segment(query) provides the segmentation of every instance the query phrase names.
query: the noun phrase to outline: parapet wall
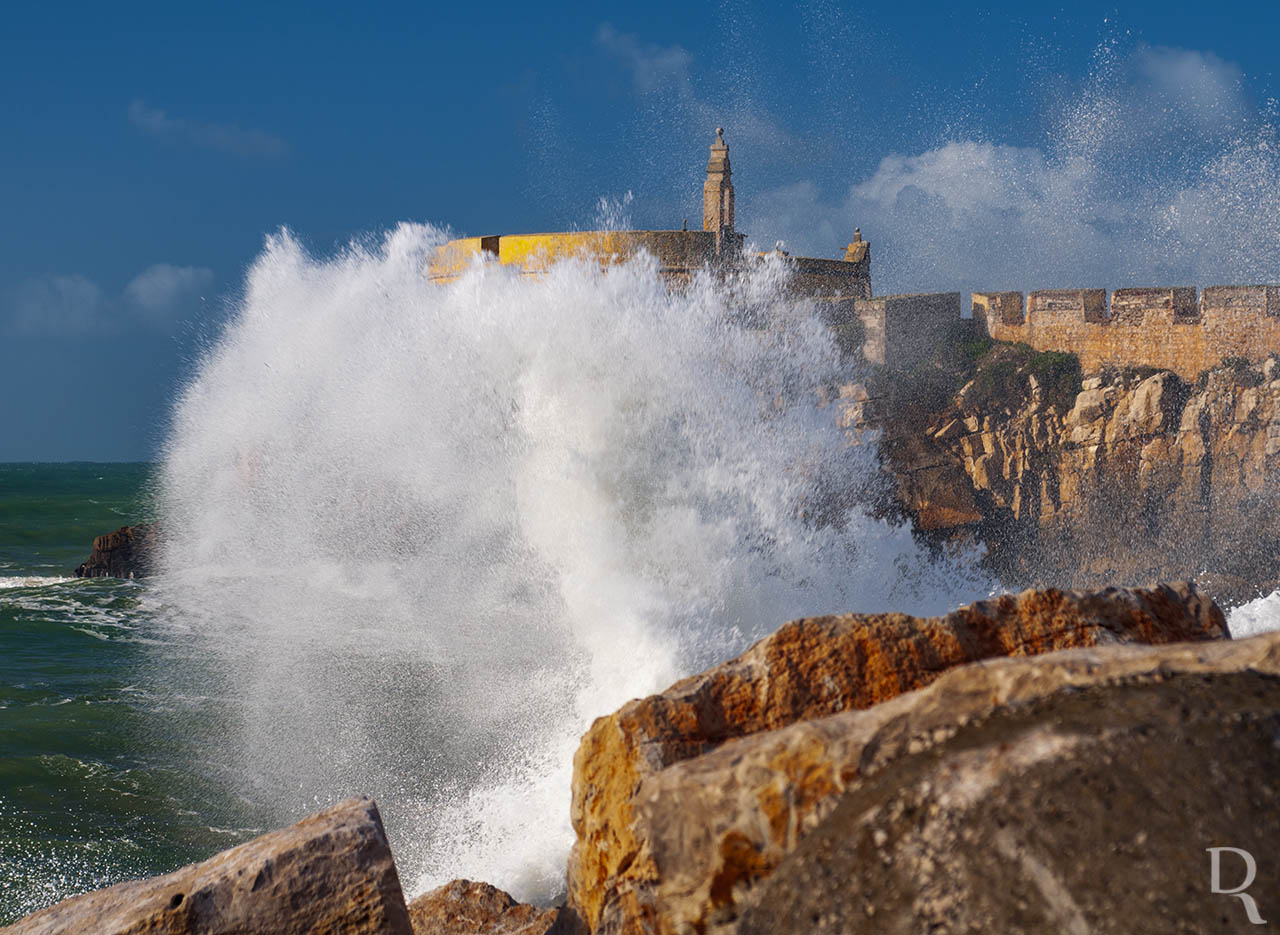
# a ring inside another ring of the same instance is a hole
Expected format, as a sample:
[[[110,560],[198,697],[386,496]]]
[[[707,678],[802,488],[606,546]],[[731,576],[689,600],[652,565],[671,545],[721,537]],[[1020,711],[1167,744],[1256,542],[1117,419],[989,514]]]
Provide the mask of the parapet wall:
[[[1198,298],[1194,287],[1149,287],[1117,289],[1111,294],[1109,307],[1104,289],[1053,290],[1023,293],[973,293],[973,318],[994,339],[1027,344],[1037,349],[1075,352],[1087,373],[1110,367],[1149,366],[1173,371],[1188,379],[1232,356],[1258,361],[1280,350],[1280,286],[1207,286]]]
[[[864,359],[869,363],[894,369],[908,369],[928,359],[942,343],[955,339],[961,319],[961,293],[950,293],[883,296],[857,300],[853,304],[853,310],[862,328]]]

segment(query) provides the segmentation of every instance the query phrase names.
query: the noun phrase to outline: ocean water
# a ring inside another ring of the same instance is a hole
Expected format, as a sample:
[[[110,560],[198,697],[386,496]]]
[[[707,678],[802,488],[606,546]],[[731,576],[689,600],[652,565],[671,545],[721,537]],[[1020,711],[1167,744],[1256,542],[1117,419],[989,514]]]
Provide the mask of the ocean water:
[[[254,833],[234,797],[198,767],[200,755],[184,743],[176,698],[158,699],[140,681],[150,667],[151,609],[144,584],[130,581],[73,579],[70,571],[88,555],[94,536],[149,515],[147,481],[154,469],[147,464],[0,464],[0,924],[73,894],[134,877],[165,872]],[[234,827],[215,827],[214,818]]]

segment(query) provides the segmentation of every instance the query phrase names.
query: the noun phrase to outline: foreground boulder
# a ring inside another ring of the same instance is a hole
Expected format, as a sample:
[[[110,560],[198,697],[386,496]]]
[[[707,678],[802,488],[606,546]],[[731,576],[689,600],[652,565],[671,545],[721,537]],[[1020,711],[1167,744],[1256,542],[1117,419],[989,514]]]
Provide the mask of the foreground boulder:
[[[74,572],[74,577],[108,577],[127,578],[144,577],[152,572],[157,535],[157,525],[153,523],[122,527],[113,532],[95,538],[91,555]]]
[[[455,880],[417,898],[408,907],[414,935],[546,935],[558,931],[556,926],[561,914],[558,908],[542,908],[519,903],[506,892],[486,883],[463,880]]]
[[[269,833],[198,864],[191,865],[167,875],[122,884],[72,898],[31,915],[0,931],[7,935],[57,935],[92,932],[96,935],[275,935],[340,932],[346,935],[410,935],[410,923],[399,879],[376,805],[367,797],[349,799],[282,830]]]
[[[952,672],[927,689],[866,712],[848,713],[749,740],[663,774],[663,787],[646,790],[658,866],[679,865],[685,885],[652,896],[659,931],[676,931],[685,920],[705,918],[698,931],[763,935],[781,932],[979,932],[1024,933],[1244,932],[1280,916],[1280,633],[1245,640],[1192,646],[1074,651],[1036,660],[1001,660]],[[678,844],[672,823],[676,788],[692,795],[681,802],[691,841]],[[732,791],[722,804],[699,792],[710,781]],[[1244,899],[1224,893],[1248,881],[1250,860],[1257,873]],[[1213,892],[1213,848],[1236,848],[1248,853],[1217,852],[1219,893]],[[699,853],[716,864],[694,887]],[[790,798],[766,809],[770,789],[787,789]],[[767,778],[780,765],[787,777]]]
[[[768,872],[798,841],[804,827],[795,821],[811,817],[804,803],[830,802],[843,788],[823,750],[827,740],[816,735],[809,751],[784,751],[778,762],[765,762],[751,784],[734,787],[735,778],[718,774],[659,788],[664,772],[685,761],[695,770],[710,752],[730,741],[833,714],[867,708],[929,684],[948,669],[983,659],[1127,642],[1152,644],[1223,638],[1228,634],[1221,610],[1189,584],[1145,589],[1111,589],[1090,593],[1036,591],[979,602],[939,618],[916,618],[901,614],[831,616],[793,621],[731,661],[676,684],[662,694],[633,702],[591,725],[576,755],[571,816],[577,836],[568,869],[569,906],[592,932],[669,931],[665,888],[678,872],[718,874],[715,896],[703,892],[693,898],[706,904],[680,910],[696,930],[713,907],[729,902],[737,879],[754,879]],[[699,797],[728,802],[735,794],[759,800],[758,825],[744,835],[728,834],[694,804]],[[682,855],[668,859],[653,836],[669,832],[689,844],[688,858],[703,863],[686,867]],[[658,798],[671,809],[670,821],[646,810]],[[762,856],[762,835],[785,844]],[[732,759],[741,748],[741,741],[719,752]],[[699,890],[710,879],[678,883]]]

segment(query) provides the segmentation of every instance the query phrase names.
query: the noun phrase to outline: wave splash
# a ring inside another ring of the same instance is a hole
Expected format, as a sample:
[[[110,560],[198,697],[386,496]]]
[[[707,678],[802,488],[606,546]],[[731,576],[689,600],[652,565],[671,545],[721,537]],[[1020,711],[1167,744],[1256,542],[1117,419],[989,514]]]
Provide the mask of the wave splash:
[[[644,257],[603,272],[592,262],[563,262],[537,280],[481,263],[447,286],[430,284],[421,273],[442,231],[405,225],[329,259],[309,256],[287,232],[271,238],[250,272],[236,315],[179,400],[165,457],[160,496],[168,534],[156,596],[191,649],[173,677],[202,685],[211,705],[205,754],[242,783],[245,795],[290,816],[360,790],[381,801],[409,891],[464,875],[492,882],[525,899],[549,900],[563,890],[563,864],[573,837],[567,815],[573,750],[591,719],[732,653],[796,615],[849,610],[936,612],[989,590],[963,563],[922,557],[907,531],[870,518],[854,504],[881,484],[872,444],[850,448],[815,389],[850,378],[815,308],[785,299],[786,269],[769,261],[725,286],[706,276],[678,295],[665,289],[654,262]]]

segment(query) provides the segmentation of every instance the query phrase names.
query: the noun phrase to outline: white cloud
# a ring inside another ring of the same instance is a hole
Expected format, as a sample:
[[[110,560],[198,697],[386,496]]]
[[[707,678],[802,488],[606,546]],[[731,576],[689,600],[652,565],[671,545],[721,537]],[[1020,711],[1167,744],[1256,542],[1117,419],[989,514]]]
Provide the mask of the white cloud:
[[[596,40],[598,45],[615,57],[632,73],[636,89],[642,95],[673,88],[683,94],[693,95],[690,67],[694,58],[680,45],[664,46],[642,43],[633,35],[619,33],[610,24],[603,24],[597,31]]]
[[[1239,67],[1205,51],[1158,47],[1144,47],[1133,56],[1137,110],[1145,110],[1144,105],[1156,104],[1156,118],[1176,115],[1205,135],[1229,131],[1238,126],[1248,111],[1242,85],[1243,74]]]
[[[73,333],[91,330],[102,317],[106,304],[102,291],[94,281],[79,275],[54,275],[26,281],[11,296],[8,320],[9,331],[21,334],[50,333]]]
[[[961,218],[993,211],[1022,211],[1042,200],[1050,189],[1056,187],[1048,172],[1043,154],[1037,149],[969,142],[955,142],[916,156],[892,155],[885,157],[872,177],[853,187],[852,196],[855,200],[883,206],[893,203],[909,188],[939,199],[946,209]]]
[[[214,282],[214,274],[207,268],[156,264],[145,269],[130,281],[119,297],[109,297],[98,284],[83,275],[52,275],[30,279],[9,292],[0,305],[0,330],[23,335],[74,335],[117,332],[135,326],[162,327],[191,312]]]
[[[726,89],[714,90],[693,78],[693,56],[680,45],[664,46],[643,42],[633,35],[621,33],[606,23],[597,29],[596,44],[630,73],[636,95],[650,105],[658,125],[669,130],[673,124],[681,136],[691,133],[705,134],[709,144],[715,126],[724,126],[731,146],[736,142],[747,144],[755,154],[782,152],[796,143],[794,136],[744,91],[741,81]]]
[[[128,283],[123,294],[124,302],[143,317],[153,320],[165,320],[172,316],[175,310],[191,302],[202,291],[208,290],[214,279],[212,271],[206,268],[177,266],[161,263],[149,267]]]
[[[167,142],[185,144],[224,152],[243,157],[280,158],[289,155],[290,147],[282,138],[264,131],[242,128],[235,125],[201,121],[169,116],[165,111],[150,107],[140,100],[134,100],[128,109],[128,120],[139,132]]]

